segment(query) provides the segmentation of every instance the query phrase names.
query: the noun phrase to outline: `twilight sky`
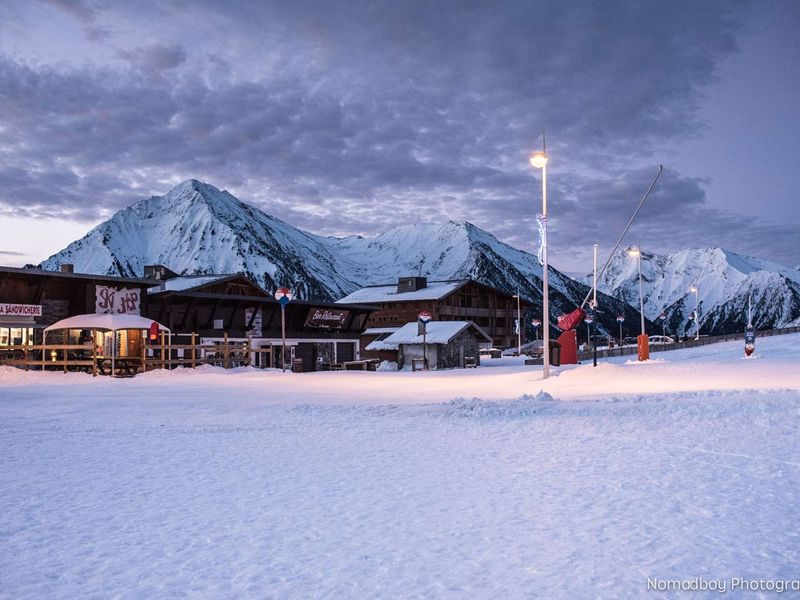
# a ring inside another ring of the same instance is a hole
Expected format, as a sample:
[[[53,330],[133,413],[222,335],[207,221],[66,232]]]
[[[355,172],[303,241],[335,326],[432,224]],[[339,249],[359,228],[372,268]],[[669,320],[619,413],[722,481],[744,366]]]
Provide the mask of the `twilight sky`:
[[[628,239],[656,252],[717,245],[790,265],[800,264],[800,209],[797,172],[800,151],[800,1],[757,2],[542,2],[280,1],[149,0],[0,0],[0,264],[19,265],[44,259],[135,199],[164,192],[188,177],[204,180],[298,227],[324,235],[375,234],[396,225],[419,221],[468,220],[523,250],[536,247],[534,216],[541,208],[540,172],[528,166],[527,157],[540,147],[542,128],[547,130],[551,263],[565,271],[589,272],[593,242],[604,259],[661,163],[666,170]]]

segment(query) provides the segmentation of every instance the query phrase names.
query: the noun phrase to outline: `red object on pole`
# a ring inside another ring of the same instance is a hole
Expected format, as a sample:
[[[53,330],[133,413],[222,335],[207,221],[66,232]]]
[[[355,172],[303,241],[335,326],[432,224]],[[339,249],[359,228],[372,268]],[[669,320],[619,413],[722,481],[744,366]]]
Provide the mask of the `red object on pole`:
[[[158,339],[159,329],[159,324],[155,321],[150,324],[149,330],[149,339],[151,343],[156,343]]]
[[[557,327],[563,331],[567,331],[573,329],[583,321],[585,316],[584,312],[581,308],[577,308],[570,313],[558,317]]]

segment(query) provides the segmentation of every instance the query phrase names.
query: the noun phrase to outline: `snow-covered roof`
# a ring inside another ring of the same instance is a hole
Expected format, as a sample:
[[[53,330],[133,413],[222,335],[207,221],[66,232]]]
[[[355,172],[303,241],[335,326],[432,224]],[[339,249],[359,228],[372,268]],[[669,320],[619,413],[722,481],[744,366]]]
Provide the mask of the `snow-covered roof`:
[[[232,277],[232,274],[215,274],[213,275],[181,276],[165,280],[160,285],[148,288],[148,293],[156,293],[168,291],[184,291],[212,283],[216,281]]]
[[[366,351],[394,351],[398,350],[398,344],[391,343],[387,343],[386,340],[375,340],[368,344],[365,348]]]
[[[364,330],[363,335],[371,335],[390,334],[396,332],[401,327],[379,327],[375,328],[368,328]]]
[[[431,344],[447,344],[453,338],[467,328],[473,328],[478,336],[491,343],[492,338],[472,321],[432,321],[427,324],[425,342]],[[380,343],[391,344],[396,347],[402,344],[423,344],[423,336],[418,334],[418,322],[413,322],[405,325]]]
[[[399,293],[397,291],[397,284],[365,287],[360,289],[337,301],[337,303],[375,303],[405,301],[438,300],[445,297],[466,284],[469,280],[457,280],[455,281],[429,281],[426,287],[419,290]]]

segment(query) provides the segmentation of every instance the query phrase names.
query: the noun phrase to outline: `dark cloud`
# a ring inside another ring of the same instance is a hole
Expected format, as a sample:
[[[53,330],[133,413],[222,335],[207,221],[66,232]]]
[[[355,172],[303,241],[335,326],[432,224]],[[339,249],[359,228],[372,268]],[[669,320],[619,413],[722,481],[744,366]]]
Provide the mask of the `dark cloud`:
[[[160,76],[166,71],[174,69],[182,64],[186,61],[186,54],[183,48],[179,46],[168,46],[159,44],[155,44],[150,46],[140,47],[129,50],[122,50],[118,52],[118,56],[146,74],[152,76]]]
[[[452,218],[470,220],[517,246],[531,247],[534,215],[540,207],[539,174],[527,166],[527,154],[538,146],[542,127],[547,125],[551,165],[552,238],[555,250],[568,260],[570,249],[608,242],[621,229],[670,145],[704,130],[696,109],[719,63],[732,53],[749,13],[739,3],[693,3],[462,3],[372,2],[358,5],[323,2],[228,3],[199,2],[171,4],[63,3],[81,22],[114,25],[114,64],[40,64],[0,55],[0,204],[5,212],[91,219],[190,177],[207,180],[291,223],[324,234],[370,234],[401,223]],[[735,215],[713,215],[703,192],[707,182],[668,169],[642,215],[641,232],[665,244],[709,245],[738,225]],[[148,37],[138,35],[145,23]]]
[[[85,0],[45,0],[45,2],[53,5],[81,22],[84,29],[84,34],[89,41],[102,41],[107,39],[111,35],[109,30],[97,24],[97,20],[100,13],[93,3]]]

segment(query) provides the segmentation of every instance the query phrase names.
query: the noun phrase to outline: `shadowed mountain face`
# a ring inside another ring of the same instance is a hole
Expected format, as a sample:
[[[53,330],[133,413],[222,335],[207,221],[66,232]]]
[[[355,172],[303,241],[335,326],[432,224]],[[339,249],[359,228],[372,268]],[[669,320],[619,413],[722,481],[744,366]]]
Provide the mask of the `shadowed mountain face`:
[[[284,285],[292,288],[299,298],[334,301],[365,285],[391,283],[401,276],[422,275],[432,280],[470,278],[528,299],[535,305],[527,320],[541,315],[542,269],[535,256],[502,243],[489,233],[467,222],[400,226],[371,239],[359,237],[336,238],[316,236],[293,227],[208,184],[189,179],[166,194],[141,200],[120,212],[42,263],[43,268],[56,269],[63,263],[71,263],[81,272],[141,277],[145,264],[163,264],[179,274],[202,274],[244,272],[268,290]],[[586,286],[551,268],[550,273],[552,317],[574,309],[589,291]],[[598,329],[617,332],[616,314],[624,314],[631,333],[638,328],[638,312],[622,301],[599,295]]]
[[[661,313],[665,314],[667,332],[695,332],[691,316],[695,309],[695,294],[691,288],[697,289],[697,303],[700,316],[700,329],[702,334],[717,334],[742,331],[747,323],[748,299],[751,300],[753,325],[760,329],[783,327],[800,324],[800,273],[795,269],[718,248],[685,249],[674,254],[662,255],[643,252],[642,257],[642,274],[646,316],[656,321]],[[599,289],[634,304],[639,298],[637,261],[624,252],[615,257],[598,285]]]

